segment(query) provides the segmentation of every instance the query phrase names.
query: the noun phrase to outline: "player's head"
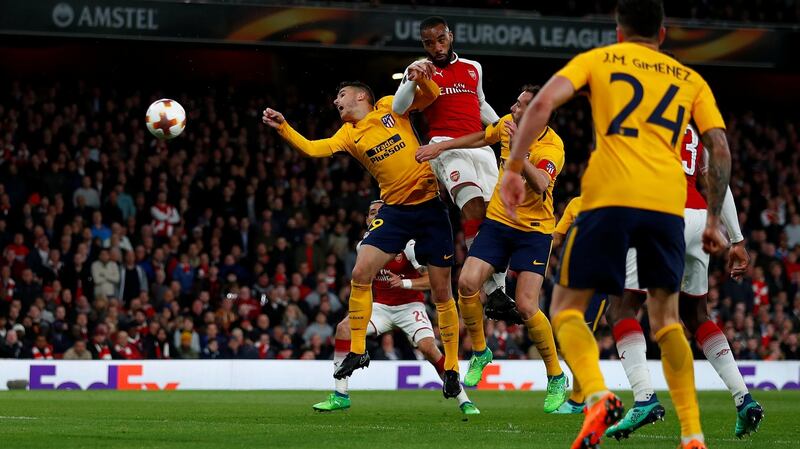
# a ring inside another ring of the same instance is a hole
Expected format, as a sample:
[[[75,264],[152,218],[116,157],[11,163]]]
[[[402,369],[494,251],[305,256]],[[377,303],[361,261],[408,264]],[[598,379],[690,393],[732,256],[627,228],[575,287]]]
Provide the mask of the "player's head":
[[[337,94],[333,104],[336,106],[342,120],[346,122],[360,120],[366,113],[374,108],[375,97],[371,88],[367,85],[358,81],[347,81],[341,83],[337,89]]]
[[[535,96],[540,91],[541,87],[537,85],[527,84],[522,87],[521,92],[514,103],[510,108],[514,122],[519,124],[525,112]]]
[[[366,221],[367,227],[370,227],[373,221],[377,215],[379,210],[384,204],[384,200],[376,200],[371,202],[369,208],[368,213],[366,217]]]
[[[425,18],[419,25],[420,36],[423,47],[431,61],[438,67],[446,67],[452,59],[453,55],[453,35],[446,21],[442,17],[436,16]]]
[[[618,0],[616,11],[617,33],[619,42],[629,41],[633,39],[650,41],[659,44],[663,42],[665,35],[665,29],[663,25],[664,17],[664,10],[662,0]]]

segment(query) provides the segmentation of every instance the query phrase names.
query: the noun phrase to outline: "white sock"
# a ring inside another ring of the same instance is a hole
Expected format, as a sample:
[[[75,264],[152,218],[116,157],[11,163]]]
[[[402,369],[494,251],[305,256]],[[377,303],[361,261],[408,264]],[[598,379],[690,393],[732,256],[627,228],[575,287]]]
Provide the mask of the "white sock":
[[[460,393],[456,397],[458,401],[459,406],[460,406],[465,403],[470,401],[464,388],[462,388]]]
[[[335,391],[342,395],[348,395],[348,378],[341,379],[335,379]],[[348,352],[334,352],[334,373],[339,366],[346,356]]]
[[[616,345],[621,361],[634,394],[635,402],[646,402],[650,400],[654,393],[646,357],[646,342],[638,321],[631,319],[626,319],[617,324],[613,330],[616,341]]]
[[[700,442],[704,442],[704,435],[702,434],[694,434],[696,435],[682,436],[681,437],[681,442],[684,446],[685,445],[689,443],[693,440],[696,440]]]
[[[742,405],[744,401],[744,397],[749,393],[742,376],[739,371],[726,337],[716,325],[709,321],[703,324],[698,332],[698,343],[701,347],[707,359],[712,365],[731,393],[737,407]]]
[[[501,288],[505,291],[506,272],[501,272],[499,273],[493,273],[492,275],[483,285],[484,292],[488,295],[492,293],[499,288]]]
[[[468,252],[472,245],[472,244],[474,241],[475,237],[473,236],[474,237],[469,237],[465,238],[465,245],[467,249]]]

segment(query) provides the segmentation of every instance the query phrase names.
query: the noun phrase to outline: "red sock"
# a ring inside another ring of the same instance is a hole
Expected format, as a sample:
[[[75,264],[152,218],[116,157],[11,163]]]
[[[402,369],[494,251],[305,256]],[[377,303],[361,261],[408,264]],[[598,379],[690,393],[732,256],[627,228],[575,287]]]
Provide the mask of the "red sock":
[[[482,221],[481,219],[470,219],[464,221],[462,227],[464,234],[464,239],[469,239],[474,238],[477,234]]]
[[[442,377],[444,373],[445,369],[445,357],[441,356],[437,362],[433,363],[432,363],[440,377]]]
[[[334,348],[335,352],[335,356],[339,356],[343,358],[349,353],[350,349],[350,339],[335,339],[335,344]]]

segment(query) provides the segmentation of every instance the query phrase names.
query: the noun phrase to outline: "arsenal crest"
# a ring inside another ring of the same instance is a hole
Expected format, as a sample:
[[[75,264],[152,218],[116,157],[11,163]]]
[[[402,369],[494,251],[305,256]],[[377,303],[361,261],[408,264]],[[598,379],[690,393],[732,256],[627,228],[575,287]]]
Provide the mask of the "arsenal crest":
[[[475,70],[469,69],[468,68],[468,73],[473,80],[477,80],[477,74]]]
[[[395,120],[391,114],[385,114],[387,115],[383,116],[381,120],[384,126],[388,128],[393,128],[395,124]]]
[[[451,181],[456,182],[460,179],[460,175],[459,171],[455,170],[456,171],[452,171],[449,176],[451,180]]]

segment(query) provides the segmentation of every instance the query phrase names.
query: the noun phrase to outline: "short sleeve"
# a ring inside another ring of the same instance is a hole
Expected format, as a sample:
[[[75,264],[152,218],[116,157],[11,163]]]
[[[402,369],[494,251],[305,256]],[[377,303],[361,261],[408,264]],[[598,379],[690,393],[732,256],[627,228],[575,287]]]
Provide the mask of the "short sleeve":
[[[555,144],[548,143],[548,144],[537,145],[531,153],[529,160],[535,167],[546,170],[553,180],[560,173],[563,167],[565,158],[563,148],[562,148]]]
[[[571,83],[576,91],[579,90],[589,82],[591,62],[594,53],[590,52],[581,53],[568,62],[562,69],[557,72],[554,76],[561,76],[567,78]]]
[[[506,132],[505,129],[504,122],[511,119],[511,115],[506,115],[495,122],[487,126],[485,130],[484,140],[491,145],[501,141],[503,133]]]
[[[708,84],[702,79],[702,85],[692,106],[692,117],[698,129],[700,136],[710,129],[719,128],[725,128],[725,123],[717,106],[716,101]]]

